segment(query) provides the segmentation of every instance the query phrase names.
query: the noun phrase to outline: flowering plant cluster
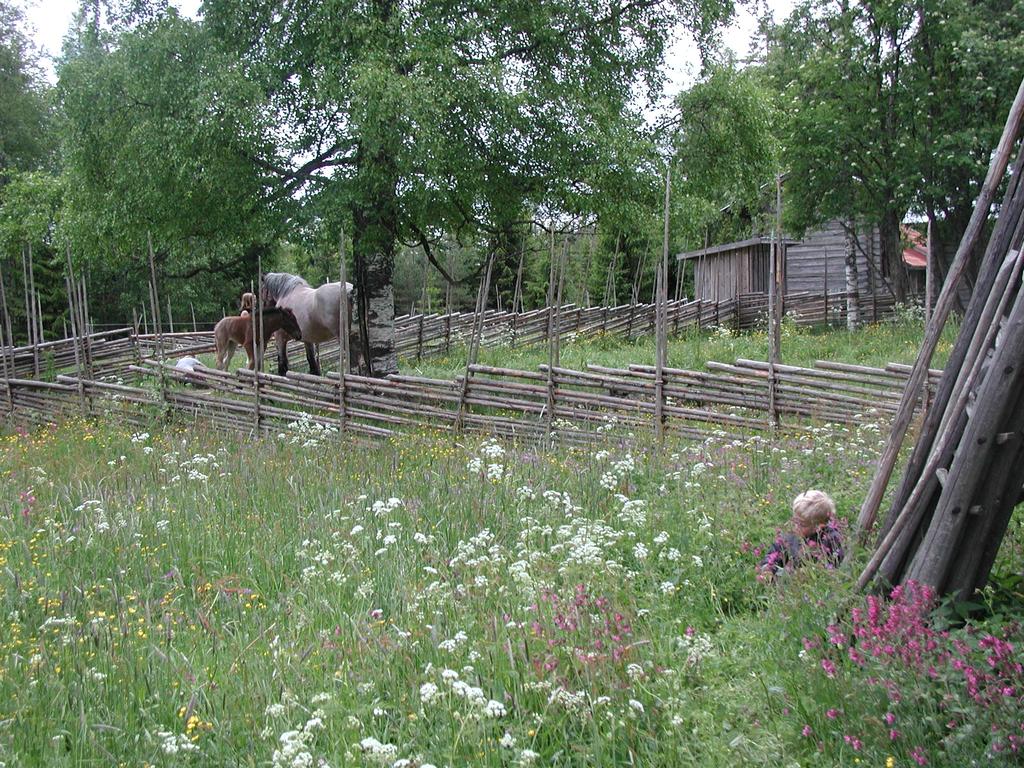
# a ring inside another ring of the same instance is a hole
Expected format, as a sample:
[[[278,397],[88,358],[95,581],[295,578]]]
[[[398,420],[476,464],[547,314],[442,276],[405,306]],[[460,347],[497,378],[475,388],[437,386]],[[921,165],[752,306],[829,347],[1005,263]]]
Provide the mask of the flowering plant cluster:
[[[991,760],[1024,758],[1024,667],[1019,649],[1024,641],[1024,630],[1018,621],[995,627],[969,625],[955,629],[944,627],[935,592],[927,585],[911,582],[894,588],[887,599],[872,594],[851,610],[847,620],[827,626],[827,640],[804,639],[805,655],[810,655],[825,683],[845,705],[826,707],[818,724],[804,723],[802,734],[827,750],[829,740],[839,741],[854,752],[902,755],[906,761],[923,766],[941,757],[941,762],[956,764],[959,759],[984,754]],[[853,701],[858,701],[865,711],[856,713]]]

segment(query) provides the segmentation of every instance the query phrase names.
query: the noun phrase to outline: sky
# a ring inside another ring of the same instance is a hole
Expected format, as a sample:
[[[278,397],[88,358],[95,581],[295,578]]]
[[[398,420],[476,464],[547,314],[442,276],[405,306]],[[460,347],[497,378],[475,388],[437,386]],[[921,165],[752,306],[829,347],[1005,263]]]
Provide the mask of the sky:
[[[62,39],[81,0],[28,0],[26,10],[27,19],[35,31],[34,39],[44,53],[52,57],[60,54]],[[678,34],[672,42],[666,58],[666,73],[668,77],[667,95],[671,96],[690,85],[698,72],[698,60],[693,40],[684,34]],[[740,9],[736,20],[723,34],[724,43],[741,58],[747,54],[750,38],[756,26],[754,16],[744,9]],[[767,4],[777,21],[782,20],[792,9],[797,0],[768,0]],[[171,0],[171,4],[177,6],[186,16],[196,16],[201,0]],[[53,72],[51,67],[48,73],[52,79]]]

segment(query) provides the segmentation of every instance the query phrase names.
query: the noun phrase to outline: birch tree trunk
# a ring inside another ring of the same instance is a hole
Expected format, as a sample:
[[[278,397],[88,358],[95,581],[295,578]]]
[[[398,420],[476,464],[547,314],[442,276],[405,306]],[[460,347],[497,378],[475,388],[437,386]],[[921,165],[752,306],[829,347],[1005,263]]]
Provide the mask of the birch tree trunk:
[[[393,153],[384,145],[370,153],[361,148],[358,154],[357,193],[351,205],[354,226],[353,249],[355,260],[357,302],[359,314],[360,345],[368,375],[382,377],[398,371],[397,354],[395,346],[393,277],[398,219],[396,200],[397,176]]]
[[[845,227],[845,271],[847,302],[847,330],[854,330],[860,325],[859,310],[859,285],[854,227],[852,220],[848,220]]]

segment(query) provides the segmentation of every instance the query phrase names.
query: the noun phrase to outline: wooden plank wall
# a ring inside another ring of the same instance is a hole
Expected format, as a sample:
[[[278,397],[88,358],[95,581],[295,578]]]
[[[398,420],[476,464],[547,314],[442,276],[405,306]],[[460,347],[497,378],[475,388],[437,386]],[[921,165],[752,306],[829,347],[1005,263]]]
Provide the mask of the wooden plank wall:
[[[820,229],[809,231],[803,240],[788,245],[787,252],[786,292],[823,292],[827,289],[831,292],[846,290],[845,260],[846,250],[846,235],[837,219]],[[858,293],[869,295],[875,284],[865,256],[858,248],[857,256],[858,278]],[[864,232],[857,232],[861,248],[868,252],[877,263],[880,250],[880,242],[877,227]]]

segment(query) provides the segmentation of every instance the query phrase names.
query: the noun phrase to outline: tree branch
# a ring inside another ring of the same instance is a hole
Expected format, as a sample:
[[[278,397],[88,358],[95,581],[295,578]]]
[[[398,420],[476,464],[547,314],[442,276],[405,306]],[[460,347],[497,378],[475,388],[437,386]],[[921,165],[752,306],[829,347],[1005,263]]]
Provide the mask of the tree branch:
[[[454,286],[469,283],[478,280],[481,272],[481,268],[479,268],[473,273],[462,279],[458,280],[452,277],[441,265],[435,256],[429,239],[426,234],[414,223],[410,221],[409,226],[416,236],[419,244],[423,249],[428,260],[438,271],[449,285]]]

